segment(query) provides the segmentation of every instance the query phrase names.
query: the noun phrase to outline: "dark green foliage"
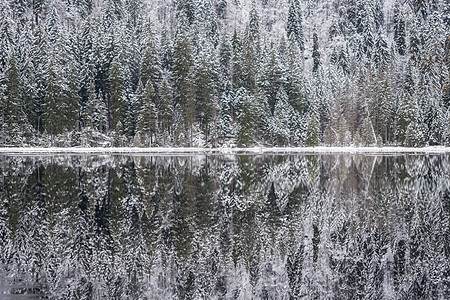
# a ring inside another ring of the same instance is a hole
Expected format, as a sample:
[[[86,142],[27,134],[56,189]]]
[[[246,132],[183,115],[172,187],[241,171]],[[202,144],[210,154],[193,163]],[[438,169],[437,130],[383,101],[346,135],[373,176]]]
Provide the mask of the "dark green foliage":
[[[137,115],[135,144],[142,146],[149,146],[153,144],[154,136],[157,130],[157,112],[155,104],[153,100],[155,92],[153,88],[152,82],[148,81],[141,95],[139,95],[139,106],[138,104],[139,110]]]
[[[239,145],[244,146],[248,146],[254,143],[255,126],[256,118],[255,112],[254,98],[247,93],[249,92],[243,90],[239,92],[237,101],[239,101],[241,105],[241,112],[238,118],[238,124],[237,141]]]
[[[320,141],[319,138],[319,123],[316,116],[312,115],[308,124],[308,126],[306,134],[306,138],[305,142],[306,146],[318,146]]]
[[[321,63],[320,60],[319,44],[318,40],[318,36],[316,32],[314,32],[313,35],[313,48],[312,52],[313,64],[313,72],[317,72]]]
[[[297,45],[301,51],[304,50],[303,24],[301,8],[298,0],[292,0],[289,5],[288,16],[286,28],[287,35],[289,39],[295,40]]]
[[[121,63],[117,55],[112,62],[108,80],[110,93],[110,101],[111,113],[110,129],[115,129],[118,122],[124,123],[125,114],[127,107],[126,95],[124,95],[124,76]]]

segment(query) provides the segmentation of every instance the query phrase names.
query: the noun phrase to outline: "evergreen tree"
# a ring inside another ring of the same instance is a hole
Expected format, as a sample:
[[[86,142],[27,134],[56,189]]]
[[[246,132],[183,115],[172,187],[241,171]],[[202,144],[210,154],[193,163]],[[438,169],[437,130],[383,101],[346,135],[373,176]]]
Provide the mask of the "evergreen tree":
[[[384,35],[379,31],[376,37],[375,38],[373,50],[374,50],[373,59],[373,60],[378,68],[381,68],[385,66],[388,61],[389,56],[389,52],[387,43]]]
[[[306,138],[305,142],[306,146],[318,146],[320,142],[319,137],[319,123],[316,116],[313,114],[310,119],[307,130],[306,134]]]
[[[304,43],[302,19],[302,14],[300,4],[298,0],[291,0],[289,5],[287,25],[286,26],[286,30],[288,38],[295,40],[301,52],[304,50]]]
[[[317,72],[321,63],[320,60],[320,56],[318,39],[317,32],[314,31],[313,34],[313,48],[312,52],[313,64],[313,72]]]
[[[168,137],[171,133],[172,126],[174,114],[173,103],[172,91],[169,80],[167,75],[163,77],[159,91],[160,91],[160,101],[158,107],[158,125],[159,131],[163,136],[163,140],[167,141]]]
[[[61,79],[57,73],[52,58],[50,58],[47,68],[46,81],[46,87],[44,101],[44,108],[42,117],[43,127],[46,132],[51,135],[53,142],[53,136],[57,134],[63,133],[66,128],[67,124],[67,119],[65,114],[68,108],[63,98],[63,94],[61,88]]]
[[[127,102],[124,93],[124,77],[122,65],[119,60],[119,56],[115,56],[112,62],[108,80],[110,93],[110,116],[109,127],[112,131],[116,126],[119,121],[123,124],[127,107]]]
[[[7,143],[17,143],[24,132],[22,131],[25,127],[27,122],[23,109],[22,100],[22,96],[20,90],[20,74],[15,56],[13,54],[9,60],[5,74],[5,84],[2,108],[2,117],[3,125],[2,123],[3,141]]]
[[[190,72],[186,80],[187,87],[186,85],[185,95],[184,118],[184,125],[186,140],[189,146],[193,146],[193,140],[196,128],[197,111],[196,102],[196,90],[194,80],[194,74]]]
[[[28,118],[31,124],[39,133],[42,132],[42,122],[43,104],[46,86],[45,85],[46,61],[45,62],[47,43],[46,38],[41,26],[38,26],[34,31],[32,48],[31,49],[31,62],[33,70],[33,92],[31,102],[29,105],[29,109]]]
[[[161,69],[164,70],[171,70],[172,68],[173,52],[173,46],[172,41],[166,28],[164,28],[161,33],[160,41],[159,46],[159,60],[161,63]]]
[[[144,49],[142,50],[143,54],[140,70],[140,79],[145,87],[149,79],[152,84],[155,92],[153,97],[157,97],[158,89],[160,83],[161,77],[161,68],[160,61],[158,53],[159,48],[156,42],[152,27],[149,25],[147,25],[145,31],[147,34],[145,40]]]
[[[278,146],[285,146],[291,143],[292,139],[293,124],[295,124],[295,117],[294,111],[292,107],[288,102],[288,98],[283,88],[280,88],[277,95],[277,100],[275,106],[274,115],[272,119],[271,125],[274,137],[274,144]]]
[[[188,32],[178,31],[175,38],[174,53],[172,71],[174,83],[175,104],[184,107],[187,101],[186,97],[189,86],[190,88],[189,76],[189,72],[190,72],[194,62],[192,55],[191,45],[189,37],[187,33]]]
[[[280,88],[283,84],[285,79],[279,58],[278,53],[272,44],[272,48],[268,54],[266,51],[266,59],[262,67],[262,73],[258,81],[259,81],[258,85],[265,93],[269,106],[271,114],[273,115],[275,107],[276,101],[276,96]]]
[[[207,139],[209,139],[212,120],[214,116],[214,101],[216,87],[214,81],[214,69],[212,63],[213,57],[204,52],[199,56],[198,66],[195,67],[196,71],[195,78],[196,108],[197,118],[200,124],[201,128]]]
[[[377,143],[377,139],[375,133],[372,123],[372,122],[368,114],[367,114],[363,122],[361,132],[361,138],[364,145],[365,146],[372,146],[376,144]]]
[[[232,38],[232,53],[230,65],[230,69],[231,85],[234,90],[238,90],[240,88],[245,86],[245,80],[242,68],[242,64],[243,58],[242,59],[243,52],[243,46],[240,37],[235,29]]]
[[[395,1],[394,12],[394,40],[396,44],[396,48],[399,54],[402,56],[406,54],[406,22],[404,12],[404,10],[399,1]]]
[[[249,19],[249,27],[251,36],[253,41],[259,41],[260,32],[259,25],[259,18],[258,13],[256,9],[256,4],[254,0],[252,2]]]
[[[153,144],[155,135],[157,131],[157,113],[155,105],[151,98],[154,98],[154,92],[152,83],[148,81],[142,93],[139,98],[139,110],[137,118],[136,127],[136,138],[139,139],[139,143],[145,146],[149,146]]]
[[[241,146],[251,146],[254,142],[255,127],[254,126],[256,120],[255,119],[254,98],[250,95],[244,89],[239,92],[240,99],[238,99],[242,106],[241,112],[238,118],[237,143]]]

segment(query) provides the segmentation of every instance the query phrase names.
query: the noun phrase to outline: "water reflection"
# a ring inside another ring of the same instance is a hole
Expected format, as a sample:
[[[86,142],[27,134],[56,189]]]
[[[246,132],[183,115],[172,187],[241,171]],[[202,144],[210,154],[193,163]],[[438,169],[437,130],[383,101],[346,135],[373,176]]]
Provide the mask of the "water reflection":
[[[203,298],[226,299],[356,299],[360,298],[377,299],[449,299],[449,263],[450,169],[449,156],[331,156],[210,156],[174,157],[132,156],[0,157],[1,178],[0,191],[1,206],[0,217],[0,298],[16,294],[59,299],[196,299]]]

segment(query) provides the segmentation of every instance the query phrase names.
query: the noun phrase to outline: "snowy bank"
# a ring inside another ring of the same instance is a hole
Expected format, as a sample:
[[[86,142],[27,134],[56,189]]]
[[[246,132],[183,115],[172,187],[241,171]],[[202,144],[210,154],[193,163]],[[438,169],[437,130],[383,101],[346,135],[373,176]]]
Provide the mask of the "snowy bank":
[[[231,148],[207,148],[185,147],[151,147],[147,148],[127,147],[104,147],[80,148],[76,147],[60,148],[20,147],[6,147],[0,148],[0,154],[95,154],[189,154],[282,154],[435,154],[450,153],[450,147],[438,146],[434,146],[418,148],[404,147],[331,147],[321,146],[319,147],[261,147],[239,148],[235,147]]]

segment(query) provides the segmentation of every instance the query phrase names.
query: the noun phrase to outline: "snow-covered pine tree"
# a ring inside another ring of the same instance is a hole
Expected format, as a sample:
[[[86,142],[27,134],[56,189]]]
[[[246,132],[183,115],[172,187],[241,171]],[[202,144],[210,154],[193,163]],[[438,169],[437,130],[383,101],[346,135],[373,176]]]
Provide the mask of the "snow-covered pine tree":
[[[162,78],[161,84],[159,88],[160,95],[159,96],[160,101],[159,101],[157,109],[158,113],[158,132],[161,134],[163,143],[168,143],[171,139],[173,119],[174,115],[173,100],[173,93],[172,88],[169,81],[169,74],[164,74]]]
[[[290,40],[295,40],[298,47],[302,54],[305,47],[304,47],[303,24],[303,18],[300,4],[298,0],[291,0],[289,4],[287,24],[286,25],[286,31],[287,35]]]
[[[313,45],[312,49],[313,67],[313,72],[317,72],[321,63],[320,57],[319,44],[317,32],[314,29],[313,36]]]
[[[255,119],[254,99],[245,89],[241,88],[236,95],[240,98],[236,100],[241,103],[241,112],[238,118],[238,123],[237,134],[236,138],[237,142],[240,146],[251,146],[254,142],[255,127],[254,126],[256,120]]]
[[[123,66],[120,61],[120,57],[118,55],[113,58],[111,65],[108,81],[110,93],[110,114],[111,118],[110,125],[110,130],[114,130],[116,126],[119,121],[123,124],[127,107],[127,102],[125,97]]]
[[[153,101],[155,101],[158,95],[158,90],[161,79],[161,66],[158,51],[160,48],[157,42],[156,37],[153,31],[153,28],[150,23],[144,25],[144,29],[145,35],[143,48],[140,53],[143,53],[140,69],[140,79],[145,87],[149,79],[152,84],[153,88],[155,92]]]
[[[20,72],[18,68],[17,61],[14,55],[11,56],[5,70],[5,80],[3,102],[1,106],[2,108],[2,122],[3,120],[2,128],[3,142],[6,144],[13,144],[17,145],[22,143],[22,137],[27,124],[26,116],[23,109],[22,98],[20,87],[21,84],[20,79]]]
[[[151,81],[147,81],[144,89],[139,97],[138,104],[139,102],[139,110],[137,115],[136,130],[136,134],[135,139],[139,139],[138,140],[139,145],[147,146],[151,146],[155,141],[155,137],[157,130],[157,117],[158,113],[154,102],[153,101],[155,92],[153,89],[153,85]]]
[[[305,145],[308,146],[318,146],[320,142],[319,136],[320,132],[319,123],[314,113],[310,118],[307,129],[306,136]]]

